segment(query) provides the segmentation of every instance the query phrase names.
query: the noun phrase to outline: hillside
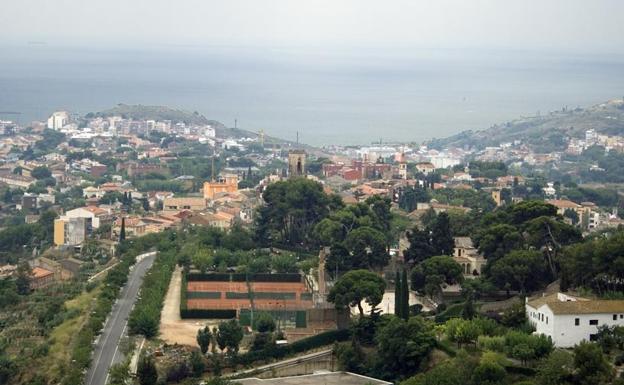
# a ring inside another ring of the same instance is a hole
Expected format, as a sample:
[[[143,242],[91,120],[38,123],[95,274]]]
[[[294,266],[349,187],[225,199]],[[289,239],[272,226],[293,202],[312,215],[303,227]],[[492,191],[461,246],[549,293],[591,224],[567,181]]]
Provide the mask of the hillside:
[[[457,147],[470,147],[483,148],[489,146],[496,146],[501,143],[510,142],[518,139],[538,147],[545,147],[544,150],[555,150],[564,145],[564,138],[569,137],[583,138],[586,130],[594,129],[599,133],[611,135],[624,135],[624,99],[616,99],[587,108],[565,109],[551,112],[546,115],[520,118],[506,123],[496,125],[484,130],[474,131],[470,130],[442,139],[435,139],[427,143],[431,148]]]
[[[244,137],[257,138],[259,133],[238,128],[231,128],[218,121],[209,119],[196,111],[194,112],[162,106],[133,105],[119,104],[117,106],[100,112],[88,114],[87,117],[97,116],[101,117],[120,116],[137,120],[170,120],[175,123],[180,122],[193,125],[210,125],[215,128],[217,138],[242,138]],[[293,144],[293,142],[287,141],[266,135],[265,138],[265,144]]]

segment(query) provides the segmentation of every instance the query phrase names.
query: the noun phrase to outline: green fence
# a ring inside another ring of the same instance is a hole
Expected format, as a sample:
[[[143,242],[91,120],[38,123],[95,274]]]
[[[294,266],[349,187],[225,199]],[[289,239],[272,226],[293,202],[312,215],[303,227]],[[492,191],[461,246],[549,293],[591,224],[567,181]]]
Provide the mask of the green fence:
[[[275,301],[284,300],[296,300],[296,293],[292,292],[253,292],[253,299],[277,300]],[[250,296],[248,292],[226,292],[225,299],[249,299]]]
[[[248,281],[253,282],[301,282],[302,276],[297,273],[258,273],[254,274],[234,273],[187,273],[187,281],[208,281],[231,282],[244,282]]]
[[[273,318],[278,326],[282,328],[288,327],[289,328],[295,327],[300,328],[307,328],[307,320],[306,311],[300,310],[272,310],[266,311],[256,311],[253,318],[257,319],[257,316],[261,313],[269,313]],[[250,309],[241,309],[239,313],[239,322],[245,326],[251,326],[251,319],[252,317]]]
[[[196,291],[188,291],[186,294],[186,298],[189,299],[220,299],[221,297],[221,292],[216,292]]]
[[[180,309],[180,315],[182,319],[231,319],[236,318],[236,310],[222,309]]]

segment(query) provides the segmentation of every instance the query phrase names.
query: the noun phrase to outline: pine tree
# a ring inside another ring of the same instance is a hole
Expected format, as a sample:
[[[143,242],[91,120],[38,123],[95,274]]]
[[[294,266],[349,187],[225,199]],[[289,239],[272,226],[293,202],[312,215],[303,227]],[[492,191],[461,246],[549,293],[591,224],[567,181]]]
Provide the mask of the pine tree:
[[[126,238],[125,225],[125,217],[122,217],[121,227],[120,232],[119,238],[119,242],[123,242]]]
[[[156,383],[158,378],[157,370],[153,359],[149,356],[143,356],[139,361],[137,369],[137,376],[139,380],[139,385],[152,385]]]
[[[402,317],[401,313],[402,311],[401,299],[402,299],[401,291],[402,287],[399,273],[397,270],[395,277],[395,284],[394,305],[394,314],[399,317]]]
[[[407,270],[403,269],[401,284],[401,297],[402,314],[402,318],[406,320],[409,318],[409,288],[407,274]]]
[[[454,241],[450,227],[450,222],[448,214],[442,211],[436,218],[432,226],[431,233],[431,245],[432,245],[436,255],[452,255],[454,246]]]

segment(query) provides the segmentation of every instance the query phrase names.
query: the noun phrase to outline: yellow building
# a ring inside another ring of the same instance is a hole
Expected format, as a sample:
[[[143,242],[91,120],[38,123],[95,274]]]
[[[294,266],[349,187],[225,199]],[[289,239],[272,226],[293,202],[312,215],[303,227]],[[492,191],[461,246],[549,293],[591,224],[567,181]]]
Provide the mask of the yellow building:
[[[63,219],[55,219],[54,224],[54,244],[57,246],[64,245],[65,243],[65,227],[66,221]]]
[[[203,193],[205,199],[214,199],[217,194],[222,193],[230,193],[238,191],[238,177],[235,175],[225,175],[224,177],[220,177],[217,181],[204,182]]]

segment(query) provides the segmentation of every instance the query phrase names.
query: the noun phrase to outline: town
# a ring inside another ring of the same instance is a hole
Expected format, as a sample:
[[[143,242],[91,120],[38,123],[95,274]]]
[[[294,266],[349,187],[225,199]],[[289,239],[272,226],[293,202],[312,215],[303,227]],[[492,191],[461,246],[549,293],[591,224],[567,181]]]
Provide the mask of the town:
[[[441,147],[435,143],[375,143],[365,146],[329,146],[318,148],[207,120],[197,113],[141,106],[122,106],[117,109],[83,115],[57,110],[46,121],[23,124],[0,120],[0,384],[58,384],[197,383],[281,384],[289,381],[338,382],[357,384],[561,384],[619,383],[624,364],[623,199],[618,185],[624,158],[624,137],[587,128],[580,136],[562,136],[556,150],[545,152],[525,137],[488,146]],[[623,108],[624,99],[609,101],[612,108]]]

